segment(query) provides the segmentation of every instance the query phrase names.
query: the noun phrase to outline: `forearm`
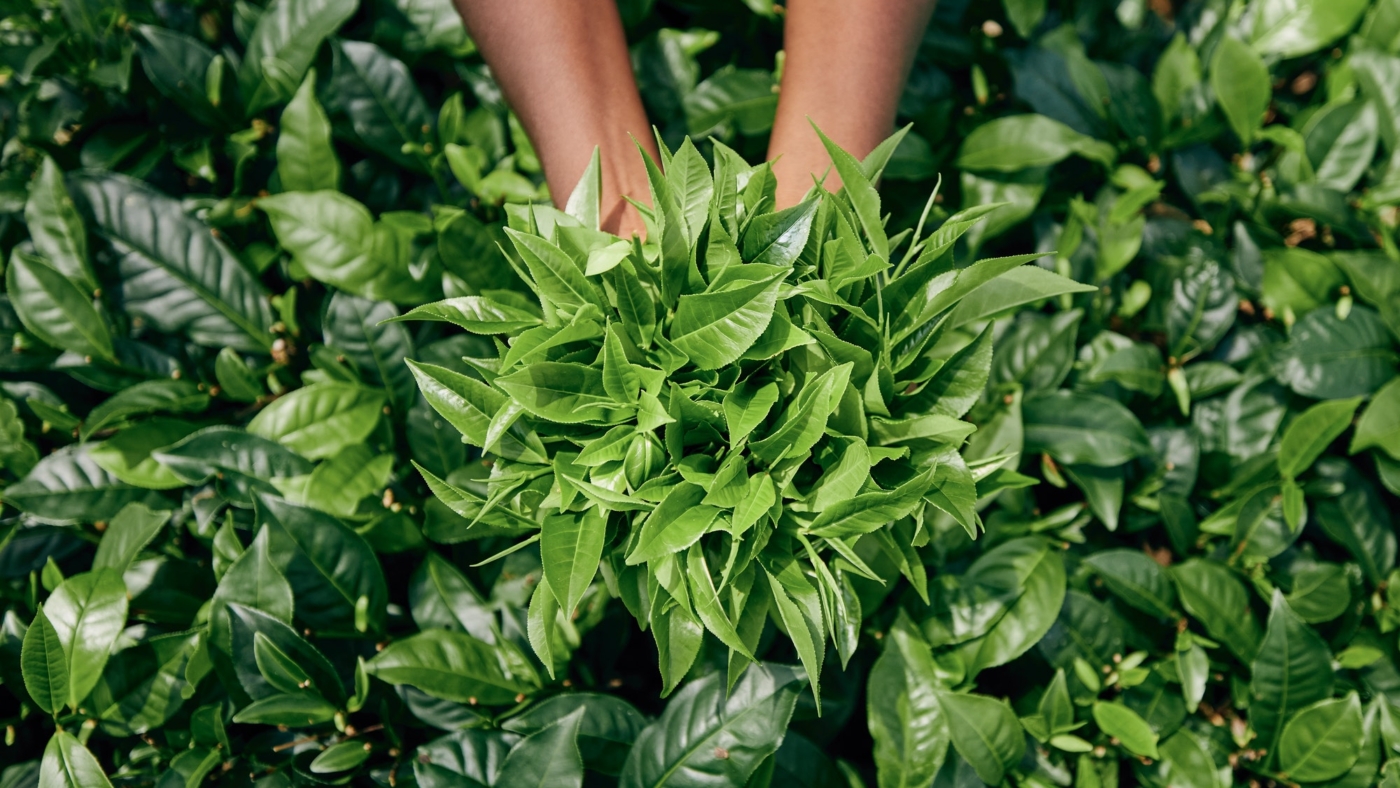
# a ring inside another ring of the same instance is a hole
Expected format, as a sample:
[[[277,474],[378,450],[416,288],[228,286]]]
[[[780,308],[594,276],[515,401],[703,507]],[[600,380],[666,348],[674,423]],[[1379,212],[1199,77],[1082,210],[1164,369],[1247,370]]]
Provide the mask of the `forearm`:
[[[788,0],[785,27],[785,64],[778,111],[770,145],[770,156],[782,156],[773,167],[779,183],[779,205],[795,203],[811,184],[811,177],[826,172],[830,163],[809,124],[808,118],[837,143],[857,157],[863,157],[891,133],[900,96],[934,5],[932,0]],[[829,189],[840,184],[833,171],[826,179]]]
[[[628,211],[621,198],[626,195],[649,203],[646,176],[632,137],[655,157],[655,143],[637,93],[615,0],[456,0],[459,10],[513,111],[517,114],[538,152],[554,201],[563,205],[588,163],[595,145],[600,146],[604,186],[603,214],[625,230],[631,229],[621,215]]]

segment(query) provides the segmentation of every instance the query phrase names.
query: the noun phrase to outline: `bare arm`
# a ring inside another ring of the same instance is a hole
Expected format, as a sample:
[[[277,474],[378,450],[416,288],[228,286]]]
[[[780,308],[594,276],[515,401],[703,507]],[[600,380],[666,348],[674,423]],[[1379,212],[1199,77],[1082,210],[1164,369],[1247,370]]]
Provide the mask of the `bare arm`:
[[[650,202],[645,170],[631,137],[635,137],[654,158],[658,152],[637,89],[615,0],[456,0],[457,7],[513,110],[520,119],[535,146],[554,200],[562,206],[587,165],[595,145],[600,146],[603,175],[602,228],[624,235],[643,231],[642,219],[623,197]]]
[[[830,159],[806,118],[810,117],[832,140],[861,159],[892,132],[897,104],[933,8],[934,0],[788,0],[784,34],[786,58],[777,114],[770,142],[769,159],[775,159],[778,208],[796,204],[812,184],[812,176],[821,177],[830,167]],[[829,190],[838,189],[841,181],[833,169],[824,182]]]

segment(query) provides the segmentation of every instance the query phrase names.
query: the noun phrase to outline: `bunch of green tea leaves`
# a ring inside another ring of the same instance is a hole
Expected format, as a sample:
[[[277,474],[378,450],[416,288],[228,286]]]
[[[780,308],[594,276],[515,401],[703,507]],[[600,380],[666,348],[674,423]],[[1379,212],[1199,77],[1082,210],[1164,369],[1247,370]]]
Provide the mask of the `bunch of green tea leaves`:
[[[529,642],[552,671],[583,595],[601,569],[609,589],[655,637],[666,693],[689,671],[707,630],[728,648],[731,685],[751,661],[768,615],[780,621],[815,686],[830,639],[844,665],[856,649],[862,616],[852,577],[884,584],[856,547],[865,536],[927,601],[928,580],[916,550],[927,543],[926,512],[941,509],[975,537],[980,529],[976,498],[1030,481],[1005,465],[1014,455],[992,453],[967,462],[960,449],[976,427],[962,419],[987,386],[992,334],[984,330],[949,358],[926,352],[950,332],[1025,303],[1089,289],[1042,268],[1026,265],[1036,254],[953,265],[953,245],[984,210],[954,217],[929,236],[919,229],[888,237],[875,183],[901,135],[892,136],[861,163],[823,137],[844,186],[834,195],[818,184],[801,204],[773,212],[774,179],[769,164],[752,166],[718,143],[713,171],[689,140],[648,165],[652,199],[646,243],[598,231],[599,170],[597,157],[562,211],[540,206],[511,209],[508,256],[535,298],[501,290],[448,299],[411,310],[399,319],[444,321],[495,340],[495,357],[465,358],[479,378],[427,363],[409,362],[424,397],[485,459],[481,467],[444,480],[419,466],[434,495],[464,518],[460,532],[429,535],[444,542],[475,538],[478,530],[521,537],[501,556],[538,542],[545,575],[529,605]]]

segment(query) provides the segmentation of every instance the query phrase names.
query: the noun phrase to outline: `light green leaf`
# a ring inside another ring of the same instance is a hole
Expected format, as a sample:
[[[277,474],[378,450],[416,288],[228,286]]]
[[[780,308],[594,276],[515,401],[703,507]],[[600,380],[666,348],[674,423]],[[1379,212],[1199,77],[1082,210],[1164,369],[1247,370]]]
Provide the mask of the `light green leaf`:
[[[868,242],[871,252],[886,260],[890,257],[889,243],[882,219],[879,195],[857,160],[831,140],[813,124],[816,131],[828,153],[842,182],[842,190],[849,200]]]
[[[1248,45],[1229,35],[1224,35],[1216,46],[1210,69],[1210,84],[1221,108],[1238,138],[1247,147],[1259,129],[1271,98],[1271,84],[1267,70],[1257,54]]]
[[[843,538],[868,533],[900,519],[911,513],[928,490],[933,480],[932,470],[912,478],[894,490],[863,493],[838,502],[821,512],[810,526],[811,535],[829,538]]]
[[[86,230],[65,184],[62,171],[50,156],[44,155],[41,160],[24,207],[25,222],[36,251],[83,292],[90,293],[97,289],[98,285],[90,265]],[[9,290],[13,300],[15,291]]]
[[[682,482],[671,490],[644,522],[634,547],[626,560],[627,565],[636,565],[686,549],[710,529],[722,512],[720,508],[699,504],[706,494],[704,489],[688,482]]]
[[[743,237],[743,257],[753,263],[777,266],[791,266],[801,253],[807,242],[818,205],[817,201],[809,201],[793,207],[772,213],[761,213],[750,222]]]
[[[39,770],[38,779],[38,788],[111,788],[111,784],[98,761],[84,745],[70,733],[60,730],[52,736],[45,748]]]
[[[599,147],[595,146],[593,153],[588,164],[566,203],[565,212],[579,221],[586,227],[600,229],[602,179]]]
[[[1341,435],[1350,425],[1353,414],[1362,401],[1361,396],[1349,399],[1327,401],[1312,406],[1294,419],[1284,433],[1279,449],[1279,468],[1283,478],[1291,480],[1309,468],[1329,445]]]
[[[408,684],[434,697],[461,703],[476,703],[495,705],[514,703],[517,695],[532,692],[537,684],[537,676],[512,673],[513,663],[503,659],[498,646],[492,646],[467,634],[442,630],[428,630],[392,643],[366,664],[369,673],[391,684]]]
[[[581,364],[558,362],[538,362],[496,379],[495,385],[513,401],[535,416],[555,423],[566,424],[587,422],[607,424],[619,422],[624,413],[606,393],[601,370]]]
[[[100,678],[113,647],[126,624],[128,604],[127,589],[120,573],[110,569],[101,569],[71,577],[57,588],[45,605],[45,613],[62,646],[68,674],[68,705],[78,710]]]
[[[715,369],[732,363],[748,350],[768,326],[782,281],[788,272],[750,264],[744,268],[748,276],[763,275],[745,284],[737,284],[732,288],[696,295],[681,296],[668,337],[700,369]]]
[[[309,770],[315,774],[334,774],[351,770],[357,767],[370,757],[371,753],[362,742],[352,740],[346,740],[333,745],[320,752],[309,765]]]
[[[565,513],[546,517],[541,526],[540,550],[546,579],[567,615],[572,615],[597,572],[603,549],[607,525],[606,518],[593,509],[581,514]]]
[[[115,362],[113,339],[104,319],[94,307],[90,296],[82,292],[68,277],[41,258],[15,250],[11,255],[5,281],[6,289],[15,311],[29,332],[45,344],[91,358]]]
[[[414,308],[394,321],[438,321],[451,323],[478,335],[513,335],[521,330],[538,326],[540,322],[539,313],[491,300],[483,295],[463,295],[458,297]]]
[[[1027,114],[1003,117],[976,127],[963,141],[956,164],[962,169],[1002,172],[1016,172],[1031,168],[1049,166],[1076,154],[1107,167],[1116,159],[1116,150],[1110,145],[1079,133],[1064,124],[1043,115]]]
[[[120,573],[125,572],[141,551],[160,531],[169,520],[171,512],[164,510],[153,510],[141,503],[132,503],[123,508],[109,523],[102,536],[92,566],[93,570],[112,569]]]
[[[233,718],[234,723],[272,725],[294,727],[307,727],[325,723],[333,719],[336,712],[336,708],[318,693],[304,690],[296,693],[279,694],[259,699],[241,709]]]
[[[325,382],[313,384],[289,393],[269,404],[248,425],[248,431],[254,435],[276,441],[307,458],[314,459],[332,456],[344,447],[365,441],[377,424],[387,396],[381,391],[344,383]]]
[[[1387,383],[1376,392],[1358,420],[1349,451],[1353,454],[1369,448],[1378,448],[1394,459],[1400,459],[1400,378]]]
[[[338,29],[356,10],[358,3],[354,0],[276,0],[261,13],[248,41],[238,78],[249,115],[291,98],[313,61],[321,43]]]
[[[540,294],[554,304],[563,307],[577,307],[587,304],[602,307],[602,301],[594,285],[586,278],[582,268],[557,246],[542,238],[507,228],[506,232],[516,253],[522,258]]]
[[[301,85],[281,115],[276,147],[277,171],[283,190],[290,192],[312,192],[322,190],[338,190],[342,168],[333,148],[330,122],[315,96],[316,72],[310,69]]]
[[[1152,758],[1159,757],[1157,742],[1159,738],[1146,721],[1131,709],[1120,703],[1095,702],[1092,711],[1095,722],[1104,733],[1119,740],[1122,746],[1135,755]]]
[[[868,723],[874,743],[874,759],[881,788],[921,786],[932,781],[944,763],[951,738],[948,716],[938,698],[939,677],[930,650],[907,619],[901,617],[888,632],[882,652],[870,670],[866,694]]]
[[[1346,773],[1359,758],[1364,739],[1361,706],[1358,696],[1353,692],[1345,698],[1321,701],[1301,709],[1288,720],[1279,739],[1278,767],[1289,779],[1306,783],[1319,783],[1334,779]]]
[[[1343,36],[1355,26],[1369,4],[1360,0],[1342,0],[1335,2],[1276,0],[1264,0],[1249,6],[1252,13],[1252,29],[1251,44],[1260,54],[1291,58],[1308,54],[1324,48]]]

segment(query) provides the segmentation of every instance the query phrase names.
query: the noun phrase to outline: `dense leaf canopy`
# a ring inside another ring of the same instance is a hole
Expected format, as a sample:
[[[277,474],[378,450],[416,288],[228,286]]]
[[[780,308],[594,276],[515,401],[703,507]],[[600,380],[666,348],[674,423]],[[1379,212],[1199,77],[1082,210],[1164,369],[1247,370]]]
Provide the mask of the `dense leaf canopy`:
[[[447,0],[0,1],[0,246],[5,262],[0,311],[0,786],[198,786],[1063,786],[1394,785],[1400,778],[1400,575],[1394,519],[1400,496],[1400,0],[940,1],[899,107],[902,129],[863,159],[827,144],[844,187],[775,211],[773,172],[761,159],[777,99],[782,8],[765,1],[621,0],[639,85],[659,138],[643,241],[600,232],[597,158],[571,195],[548,195],[535,153]]]

